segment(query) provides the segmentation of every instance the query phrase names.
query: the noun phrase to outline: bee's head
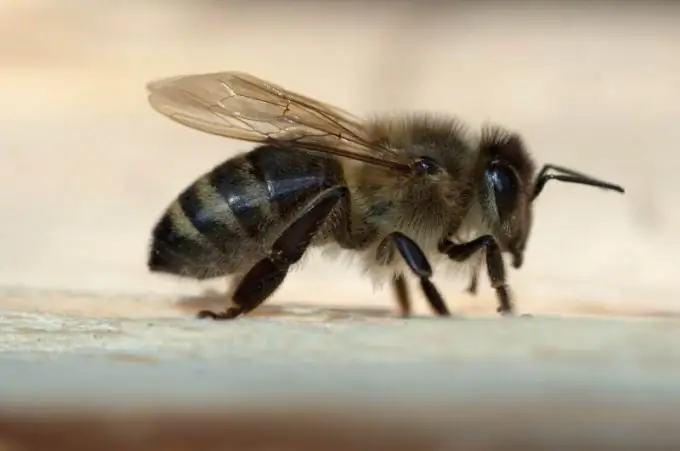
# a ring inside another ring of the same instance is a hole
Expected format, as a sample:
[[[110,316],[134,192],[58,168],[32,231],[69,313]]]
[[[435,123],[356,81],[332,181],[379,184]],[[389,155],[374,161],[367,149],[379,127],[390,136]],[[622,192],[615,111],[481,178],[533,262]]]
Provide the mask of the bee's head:
[[[513,258],[513,267],[518,268],[522,265],[524,252],[532,224],[531,194],[533,189],[534,164],[520,136],[506,131],[499,127],[485,127],[480,138],[480,160],[485,162],[480,189],[484,215],[493,234],[502,250],[511,254]]]
[[[552,179],[572,183],[587,185],[624,193],[623,187],[602,181],[563,167],[546,164],[535,177],[535,166],[519,134],[509,132],[499,127],[486,127],[482,133],[480,143],[481,161],[485,161],[481,190],[483,211],[492,232],[502,250],[511,254],[513,258],[513,267],[518,268],[522,265],[524,253],[532,226],[532,212],[533,202],[541,192],[546,182]],[[551,170],[559,173],[547,173]]]

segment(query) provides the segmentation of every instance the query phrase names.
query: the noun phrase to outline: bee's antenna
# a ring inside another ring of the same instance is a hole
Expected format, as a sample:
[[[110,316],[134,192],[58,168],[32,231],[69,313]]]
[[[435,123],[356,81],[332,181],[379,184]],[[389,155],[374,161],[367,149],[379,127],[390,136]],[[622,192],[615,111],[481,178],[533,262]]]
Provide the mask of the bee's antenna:
[[[592,186],[615,191],[625,194],[625,189],[618,185],[599,180],[579,172],[563,167],[551,164],[545,164],[539,172],[534,185],[534,191],[531,200],[533,201],[542,191],[547,181],[552,180],[556,180],[569,183],[573,183]],[[559,172],[559,174],[548,174],[550,170]]]

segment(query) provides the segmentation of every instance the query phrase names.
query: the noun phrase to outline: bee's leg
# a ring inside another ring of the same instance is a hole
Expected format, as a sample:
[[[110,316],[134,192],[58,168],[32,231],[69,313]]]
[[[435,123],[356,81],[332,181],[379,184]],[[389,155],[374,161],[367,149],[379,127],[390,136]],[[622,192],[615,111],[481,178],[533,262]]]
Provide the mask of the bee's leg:
[[[486,253],[486,259],[487,271],[491,282],[491,286],[495,289],[499,302],[498,312],[502,314],[512,314],[514,309],[512,303],[509,292],[509,288],[506,282],[506,278],[504,262],[498,245],[491,235],[484,235],[466,243],[459,244],[455,244],[446,239],[442,240],[439,246],[439,250],[453,260],[460,262],[465,261],[478,251],[485,247]]]
[[[282,283],[292,265],[299,261],[307,249],[313,237],[327,218],[339,200],[347,195],[347,190],[344,186],[325,191],[308,204],[302,212],[274,242],[269,256],[259,261],[244,276],[237,285],[232,298],[233,305],[224,311],[218,313],[207,310],[199,312],[198,317],[219,320],[232,319],[249,312],[261,305]]]
[[[469,294],[474,295],[478,294],[477,293],[478,284],[479,266],[478,266],[473,269],[473,272],[470,279],[470,282],[466,290]]]
[[[411,316],[411,301],[407,283],[403,275],[398,273],[392,281],[392,286],[398,303],[401,311],[401,316],[405,318]]]
[[[397,249],[409,267],[420,279],[421,287],[429,303],[437,315],[442,316],[449,316],[450,314],[441,295],[433,283],[430,279],[433,273],[431,266],[423,252],[415,242],[406,236],[398,232],[390,234],[395,244]]]

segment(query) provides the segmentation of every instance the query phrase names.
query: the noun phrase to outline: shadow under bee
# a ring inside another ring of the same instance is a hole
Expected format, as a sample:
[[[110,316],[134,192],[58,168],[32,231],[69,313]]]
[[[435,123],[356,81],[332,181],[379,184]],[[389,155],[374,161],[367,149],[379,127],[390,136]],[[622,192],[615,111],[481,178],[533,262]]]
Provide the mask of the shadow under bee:
[[[292,317],[301,318],[308,317],[321,318],[325,321],[356,319],[381,319],[400,318],[399,314],[391,309],[385,308],[353,307],[349,308],[329,307],[295,302],[283,304],[264,304],[259,308],[250,312],[245,316],[252,317]],[[192,313],[198,310],[209,309],[217,309],[224,305],[224,293],[217,290],[209,289],[200,294],[183,296],[179,298],[176,304],[179,309],[188,313]]]

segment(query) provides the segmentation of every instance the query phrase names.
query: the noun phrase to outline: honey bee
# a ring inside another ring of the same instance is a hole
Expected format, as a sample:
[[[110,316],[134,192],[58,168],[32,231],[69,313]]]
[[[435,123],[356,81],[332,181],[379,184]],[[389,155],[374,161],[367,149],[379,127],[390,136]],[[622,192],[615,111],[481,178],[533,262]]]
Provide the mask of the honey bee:
[[[195,180],[167,207],[153,229],[147,264],[149,271],[200,280],[233,275],[226,308],[221,311],[200,310],[198,318],[233,319],[254,310],[276,291],[290,270],[312,246],[320,246],[358,256],[366,272],[376,284],[391,282],[403,316],[410,316],[411,302],[404,275],[411,271],[435,314],[446,317],[451,313],[432,279],[432,264],[447,259],[460,266],[482,254],[501,314],[514,314],[502,253],[510,254],[514,268],[520,268],[532,224],[532,203],[550,179],[624,192],[623,188],[559,166],[547,165],[535,176],[535,165],[520,135],[497,125],[484,125],[479,133],[472,133],[457,118],[433,114],[401,113],[361,119],[341,109],[245,73],[230,71],[171,77],[150,82],[147,86],[151,108],[176,122],[207,133],[257,143],[255,148],[226,160]],[[455,238],[463,235],[474,237],[465,241]]]

